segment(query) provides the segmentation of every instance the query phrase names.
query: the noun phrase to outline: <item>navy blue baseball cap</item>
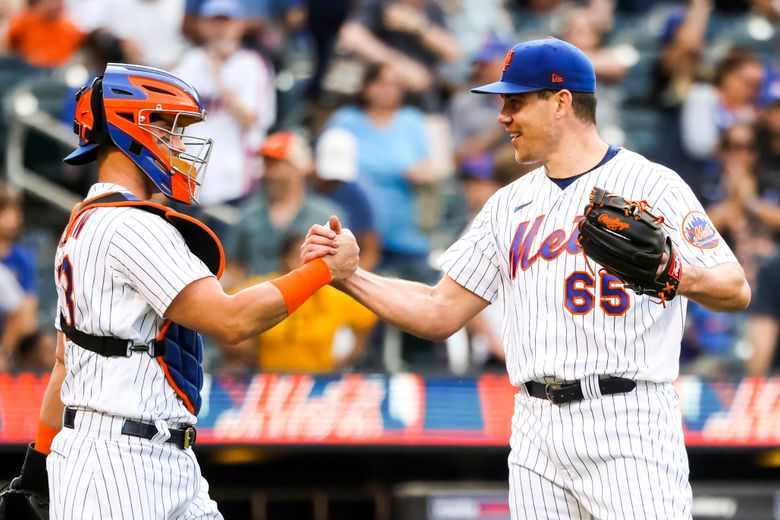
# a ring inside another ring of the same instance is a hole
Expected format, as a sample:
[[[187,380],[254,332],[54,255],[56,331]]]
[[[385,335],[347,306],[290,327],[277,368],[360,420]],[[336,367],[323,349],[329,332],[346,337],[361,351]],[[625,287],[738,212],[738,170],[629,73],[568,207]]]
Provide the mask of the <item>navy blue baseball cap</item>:
[[[554,90],[567,89],[573,92],[582,92],[595,93],[596,79],[592,63],[585,53],[573,45],[556,38],[548,38],[518,43],[506,55],[503,72],[500,81],[473,88],[471,92],[483,94],[516,94],[544,90]]]

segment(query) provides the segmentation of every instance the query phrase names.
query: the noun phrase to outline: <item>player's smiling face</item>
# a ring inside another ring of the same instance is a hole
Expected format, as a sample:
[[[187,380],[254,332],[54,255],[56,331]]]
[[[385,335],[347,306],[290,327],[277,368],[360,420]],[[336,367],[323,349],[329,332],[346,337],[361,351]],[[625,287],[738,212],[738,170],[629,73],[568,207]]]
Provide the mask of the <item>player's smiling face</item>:
[[[513,145],[517,162],[524,164],[536,162],[545,160],[555,145],[555,95],[546,98],[540,97],[537,93],[531,92],[520,94],[502,95],[503,104],[501,112],[497,118],[498,122],[504,125]]]

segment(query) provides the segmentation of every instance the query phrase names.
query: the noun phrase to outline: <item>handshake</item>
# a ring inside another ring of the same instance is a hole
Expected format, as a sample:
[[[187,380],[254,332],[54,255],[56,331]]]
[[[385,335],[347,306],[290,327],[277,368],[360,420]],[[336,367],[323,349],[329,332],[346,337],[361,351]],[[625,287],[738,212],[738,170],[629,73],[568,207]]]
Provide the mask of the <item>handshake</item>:
[[[331,216],[326,226],[316,224],[311,227],[305,238],[300,250],[300,258],[302,265],[318,258],[322,258],[329,268],[333,281],[339,281],[347,279],[357,270],[360,250],[353,234],[350,230],[342,227],[339,219],[335,216]]]

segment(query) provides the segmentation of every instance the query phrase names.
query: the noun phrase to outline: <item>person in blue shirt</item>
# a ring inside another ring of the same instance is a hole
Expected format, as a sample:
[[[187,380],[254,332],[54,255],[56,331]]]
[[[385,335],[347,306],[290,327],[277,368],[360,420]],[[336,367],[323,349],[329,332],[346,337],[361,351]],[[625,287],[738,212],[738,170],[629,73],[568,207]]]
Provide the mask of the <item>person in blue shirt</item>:
[[[6,185],[0,184],[0,263],[6,269],[12,273],[23,292],[21,304],[14,313],[14,319],[10,320],[10,315],[0,311],[0,346],[11,352],[22,339],[37,328],[37,295],[36,262],[33,251],[17,243],[18,238],[22,225],[22,213],[20,204],[18,199]]]
[[[371,206],[382,243],[382,255],[378,270],[418,281],[431,281],[437,275],[428,265],[427,259],[430,251],[430,240],[418,227],[415,194],[416,187],[430,183],[439,178],[429,157],[430,148],[425,128],[424,115],[420,110],[404,105],[405,87],[389,65],[372,65],[367,70],[361,91],[359,106],[346,106],[335,112],[327,124],[327,128],[342,128],[355,135],[358,145],[358,183],[365,191]]]

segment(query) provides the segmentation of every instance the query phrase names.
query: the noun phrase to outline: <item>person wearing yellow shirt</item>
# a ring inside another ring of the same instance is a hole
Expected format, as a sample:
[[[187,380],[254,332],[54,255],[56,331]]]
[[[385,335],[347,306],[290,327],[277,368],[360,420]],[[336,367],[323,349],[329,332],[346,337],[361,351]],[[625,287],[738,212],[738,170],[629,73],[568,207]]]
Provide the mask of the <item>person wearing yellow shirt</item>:
[[[338,371],[353,364],[360,356],[367,342],[370,333],[377,320],[376,315],[349,296],[326,284],[313,295],[285,320],[258,336],[256,340],[249,340],[229,348],[226,354],[226,366],[231,366],[231,360],[247,359],[251,354],[256,355],[257,364],[263,372],[297,372],[320,373]],[[298,255],[304,236],[294,234],[283,241],[281,264],[285,273],[297,268],[300,263]],[[348,354],[340,357],[334,353],[334,340],[340,343],[345,340],[349,341]],[[260,277],[247,281],[248,286],[268,278],[275,278],[279,274],[274,274],[267,277]]]

